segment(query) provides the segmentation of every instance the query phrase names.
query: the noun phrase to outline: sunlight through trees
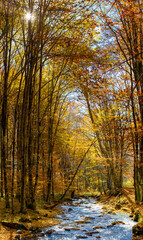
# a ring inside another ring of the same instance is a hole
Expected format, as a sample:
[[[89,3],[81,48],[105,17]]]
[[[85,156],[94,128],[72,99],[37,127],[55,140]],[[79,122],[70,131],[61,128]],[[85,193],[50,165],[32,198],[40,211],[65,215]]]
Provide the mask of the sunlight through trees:
[[[5,207],[10,208],[13,214],[17,203],[21,212],[25,212],[26,208],[35,209],[39,198],[49,203],[69,194],[74,190],[77,194],[88,193],[102,194],[109,192],[118,193],[125,184],[133,184],[135,189],[135,200],[139,203],[143,201],[143,62],[142,1],[103,1],[61,0],[57,1],[49,0],[34,1],[2,0],[0,6],[0,110],[0,198],[5,200]]]

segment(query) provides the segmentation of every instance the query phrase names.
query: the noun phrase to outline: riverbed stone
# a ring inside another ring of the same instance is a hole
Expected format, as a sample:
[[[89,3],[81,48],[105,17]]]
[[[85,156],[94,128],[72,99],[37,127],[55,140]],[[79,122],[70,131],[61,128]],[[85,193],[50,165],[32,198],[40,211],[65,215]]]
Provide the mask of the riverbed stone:
[[[90,221],[84,220],[77,220],[73,222],[77,223],[75,224],[81,224],[79,225],[83,224],[92,223]]]
[[[124,222],[120,221],[116,221],[112,222],[109,226],[108,224],[107,228],[112,227],[118,224],[126,224]]]
[[[45,233],[46,235],[50,235],[54,232],[56,231],[53,229],[49,229],[51,230],[47,230]]]
[[[74,227],[69,229],[72,229],[70,230],[78,231],[81,229]],[[83,231],[84,231],[84,230],[83,229]]]
[[[100,232],[98,231],[93,231],[85,233],[86,235],[93,236],[91,235],[96,234]]]
[[[45,233],[40,233],[39,232],[38,237],[44,237],[45,235]]]
[[[69,212],[73,210],[72,208],[69,208],[68,211]]]
[[[67,231],[71,231],[71,229],[70,228],[66,228],[63,230]]]
[[[103,226],[97,226],[93,227],[94,231],[96,229],[103,229]]]
[[[113,214],[113,210],[110,210],[106,213],[110,214]]]
[[[29,231],[36,233],[43,231],[42,230],[40,227],[36,226],[30,226],[29,229]]]
[[[78,238],[82,238],[83,239],[88,238],[88,236],[84,236],[80,235],[75,237]]]
[[[63,218],[63,220],[69,220],[69,218]]]
[[[122,221],[114,221],[113,223],[112,221],[112,226],[119,224],[126,224]]]
[[[92,220],[96,218],[93,217],[85,217],[85,220]]]

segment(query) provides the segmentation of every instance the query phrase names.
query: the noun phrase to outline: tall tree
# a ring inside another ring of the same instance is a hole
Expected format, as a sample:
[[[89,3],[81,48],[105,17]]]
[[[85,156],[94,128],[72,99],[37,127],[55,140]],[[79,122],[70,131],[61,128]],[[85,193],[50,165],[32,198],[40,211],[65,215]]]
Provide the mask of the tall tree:
[[[101,6],[102,21],[103,25],[107,27],[115,38],[119,49],[122,54],[123,58],[125,59],[124,63],[128,66],[130,70],[129,73],[131,77],[132,93],[132,100],[135,88],[138,94],[138,102],[140,107],[139,109],[140,113],[139,115],[141,126],[139,132],[136,127],[136,121],[133,108],[132,107],[133,113],[134,125],[135,129],[135,133],[136,137],[135,138],[136,143],[135,144],[136,148],[135,161],[135,179],[136,199],[139,203],[143,201],[143,159],[143,101],[143,83],[142,79],[143,79],[142,71],[143,67],[142,62],[143,46],[142,35],[143,37],[142,26],[142,22],[143,18],[142,11],[142,1],[136,1],[128,0],[127,2],[120,0],[116,1],[107,1],[109,7],[105,7],[102,3]],[[139,145],[139,151],[137,150]],[[112,16],[114,12],[114,17]],[[139,133],[137,137],[137,132]]]

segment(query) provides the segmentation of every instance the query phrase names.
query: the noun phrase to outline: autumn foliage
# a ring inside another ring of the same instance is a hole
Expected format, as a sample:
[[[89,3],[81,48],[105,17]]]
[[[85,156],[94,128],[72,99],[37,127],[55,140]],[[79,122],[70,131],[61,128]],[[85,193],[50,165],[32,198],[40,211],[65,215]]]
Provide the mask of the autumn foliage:
[[[71,0],[49,1],[45,0],[35,1],[2,0],[0,4],[0,95],[0,165],[1,169],[0,190],[1,198],[5,198],[6,208],[10,207],[14,213],[14,198],[20,202],[20,211],[24,212],[26,208],[35,209],[37,199],[41,198],[48,203],[67,194],[74,189],[79,193],[86,191],[105,193],[109,190],[119,190],[129,180],[134,183],[137,202],[143,202],[143,80],[142,72],[143,68],[142,59],[142,1],[93,1]]]

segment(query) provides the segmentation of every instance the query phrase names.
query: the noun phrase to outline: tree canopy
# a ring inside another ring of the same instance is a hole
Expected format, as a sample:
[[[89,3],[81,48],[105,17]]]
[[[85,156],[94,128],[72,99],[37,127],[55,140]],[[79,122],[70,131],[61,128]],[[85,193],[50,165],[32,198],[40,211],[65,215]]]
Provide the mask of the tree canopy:
[[[135,198],[138,203],[143,201],[143,62],[142,1],[129,0],[125,2],[121,0],[113,1],[108,0],[104,1],[62,0],[57,1],[51,0],[21,0],[2,0],[0,4],[0,103],[0,164],[1,170],[0,188],[1,198],[5,199],[6,208],[11,208],[14,213],[14,198],[20,202],[20,211],[24,212],[26,208],[35,209],[38,196],[49,203],[58,197],[65,196],[69,191],[74,189],[78,192],[91,191],[98,191],[102,194],[108,191],[117,191],[129,182],[135,186]]]

